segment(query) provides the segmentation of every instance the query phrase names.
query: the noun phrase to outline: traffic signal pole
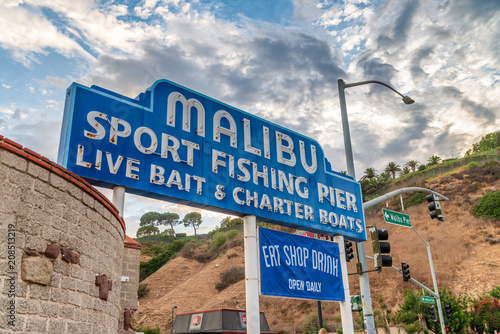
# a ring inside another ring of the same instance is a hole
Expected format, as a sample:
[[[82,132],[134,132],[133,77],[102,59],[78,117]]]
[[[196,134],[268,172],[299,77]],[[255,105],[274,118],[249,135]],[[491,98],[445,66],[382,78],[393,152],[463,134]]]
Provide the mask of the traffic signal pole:
[[[437,282],[433,263],[431,250],[430,245],[412,226],[411,228],[419,237],[423,241],[426,246],[430,265],[434,289],[433,291],[417,281],[411,277],[409,280],[415,283],[435,297],[436,299],[441,329],[442,333],[446,333],[443,315]],[[430,193],[440,197],[440,198],[444,200],[448,200],[448,198],[432,190],[426,188],[414,187],[410,187],[406,188],[402,188],[388,193],[370,201],[363,203],[363,207],[365,210],[376,205],[381,203],[386,200],[399,194],[412,191],[417,191]],[[392,268],[402,274],[402,271],[393,265]],[[365,257],[372,258],[367,256]]]
[[[441,304],[437,282],[433,263],[431,250],[430,248],[430,244],[425,240],[423,238],[412,226],[411,228],[420,238],[425,244],[427,248],[428,255],[430,266],[435,293],[432,295],[435,295],[436,299],[441,328],[442,333],[446,333],[444,319]]]

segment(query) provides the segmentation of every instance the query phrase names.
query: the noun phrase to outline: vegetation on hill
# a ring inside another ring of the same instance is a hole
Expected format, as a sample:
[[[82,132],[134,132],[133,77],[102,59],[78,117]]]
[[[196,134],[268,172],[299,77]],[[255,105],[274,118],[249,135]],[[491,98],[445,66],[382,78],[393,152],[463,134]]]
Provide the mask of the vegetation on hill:
[[[141,281],[156,271],[169,261],[174,255],[184,247],[184,241],[180,240],[177,240],[167,246],[166,250],[147,262],[140,262],[140,279]]]

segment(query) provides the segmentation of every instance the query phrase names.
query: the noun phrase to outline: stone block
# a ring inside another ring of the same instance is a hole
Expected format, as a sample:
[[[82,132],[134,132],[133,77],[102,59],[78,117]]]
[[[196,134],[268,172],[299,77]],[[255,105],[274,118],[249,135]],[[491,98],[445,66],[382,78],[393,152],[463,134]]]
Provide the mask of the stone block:
[[[54,243],[48,245],[44,253],[48,258],[55,259],[59,256],[60,252],[60,247],[58,244]]]
[[[68,248],[62,247],[61,248],[62,260],[68,263],[75,264],[79,263],[79,259],[80,257],[78,253]]]
[[[63,191],[64,191],[67,189],[68,183],[66,180],[56,174],[50,174],[49,181],[50,184],[54,187]]]
[[[63,289],[72,290],[76,290],[77,281],[74,279],[63,276],[61,278],[61,283],[60,287]]]
[[[45,227],[41,229],[42,235],[43,238],[48,241],[53,242],[53,243],[58,241],[59,240],[60,232],[54,228],[50,226],[45,226]]]
[[[43,286],[34,284],[30,286],[29,290],[29,295],[31,299],[42,300],[49,300],[50,296],[50,286]]]
[[[1,155],[1,160],[0,162],[6,165],[7,166],[15,168],[17,170],[22,171],[26,171],[28,163],[25,159],[13,153],[7,151],[3,151],[5,152]]]
[[[21,270],[21,276],[24,281],[26,281],[43,285],[49,285],[51,280],[52,270],[52,263],[48,260],[44,258],[40,257],[26,257],[22,259]]]
[[[58,317],[59,310],[59,306],[56,304],[46,303],[42,303],[41,305],[40,316],[43,317],[47,317],[54,318]]]
[[[28,163],[27,173],[37,178],[46,181],[50,180],[49,179],[49,171],[46,169],[32,162]]]
[[[34,250],[38,252],[43,253],[46,248],[47,244],[45,240],[40,237],[34,236],[27,236],[26,239],[25,248],[32,250]]]
[[[48,333],[55,333],[62,334],[67,333],[66,331],[66,327],[67,321],[62,319],[56,318],[58,319],[49,319],[48,329],[49,329]]]
[[[32,316],[28,316],[30,317],[27,317],[26,322],[25,332],[29,333],[33,332],[38,333],[46,333],[47,329],[48,321],[48,319],[39,317]]]

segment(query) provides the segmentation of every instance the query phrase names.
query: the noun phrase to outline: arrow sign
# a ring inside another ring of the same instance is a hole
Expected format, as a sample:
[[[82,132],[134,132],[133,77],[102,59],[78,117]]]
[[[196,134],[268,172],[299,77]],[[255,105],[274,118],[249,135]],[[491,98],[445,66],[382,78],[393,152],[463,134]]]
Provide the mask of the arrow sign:
[[[420,297],[422,298],[422,302],[425,303],[433,304],[435,303],[435,299],[432,297],[424,296]]]
[[[411,225],[410,216],[405,214],[384,209],[383,210],[383,214],[385,222],[406,227],[412,227]]]

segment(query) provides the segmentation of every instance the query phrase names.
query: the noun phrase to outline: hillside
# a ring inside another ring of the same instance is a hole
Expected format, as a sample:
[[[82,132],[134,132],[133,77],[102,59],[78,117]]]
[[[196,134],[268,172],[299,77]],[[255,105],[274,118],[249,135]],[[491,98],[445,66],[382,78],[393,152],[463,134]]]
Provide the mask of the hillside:
[[[432,189],[448,197],[449,201],[442,202],[444,222],[430,219],[426,202],[407,208],[404,212],[410,215],[413,226],[430,245],[439,288],[446,287],[455,293],[478,295],[499,285],[498,275],[500,271],[500,221],[474,217],[470,212],[477,199],[490,192],[500,190],[498,174],[474,171],[463,167],[457,170],[431,179],[419,180],[398,187],[420,186]],[[153,327],[159,326],[164,334],[170,332],[172,306],[177,306],[176,313],[218,308],[245,308],[245,287],[244,279],[220,292],[215,287],[224,271],[231,268],[244,266],[243,248],[240,242],[237,246],[220,253],[216,259],[205,263],[179,256],[172,260],[143,282],[149,285],[150,293],[140,300],[140,307],[135,317],[140,324]],[[399,268],[401,262],[409,263],[412,277],[432,289],[432,283],[426,247],[412,229],[384,223],[380,206],[366,211],[366,225],[376,224],[378,228],[389,229],[393,264]],[[312,313],[317,313],[315,302],[265,297],[260,297],[260,307],[266,314],[269,324],[273,330],[285,330],[290,333],[296,331]],[[409,282],[403,282],[401,275],[390,268],[384,268],[382,273],[370,273],[371,294],[375,310],[379,309],[377,294],[392,309],[396,310],[406,288],[418,290],[417,286]],[[335,317],[340,315],[338,302],[323,302],[323,320],[328,324],[336,323]],[[359,294],[359,283],[357,275],[351,275],[349,281],[351,294]],[[382,206],[401,212],[400,200],[398,196]],[[355,272],[355,263],[348,263],[349,272]],[[415,193],[409,193],[402,196],[407,202]],[[371,255],[371,246],[366,242],[367,255]],[[373,263],[368,259],[368,267]]]

